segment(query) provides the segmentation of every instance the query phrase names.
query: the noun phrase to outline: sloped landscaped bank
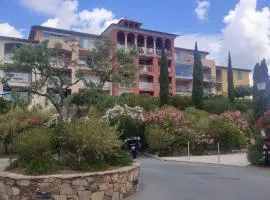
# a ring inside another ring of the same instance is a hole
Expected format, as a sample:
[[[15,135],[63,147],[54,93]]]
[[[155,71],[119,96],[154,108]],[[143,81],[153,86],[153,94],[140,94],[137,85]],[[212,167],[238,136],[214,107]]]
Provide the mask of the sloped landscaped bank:
[[[47,195],[56,200],[120,200],[138,191],[139,187],[140,169],[139,163],[135,163],[131,166],[130,166],[108,171],[91,173],[56,175],[32,176],[21,175],[7,172],[0,172],[0,199],[8,200],[12,199],[25,200],[34,200],[38,199],[38,195],[43,194],[40,192],[47,192],[42,195]]]

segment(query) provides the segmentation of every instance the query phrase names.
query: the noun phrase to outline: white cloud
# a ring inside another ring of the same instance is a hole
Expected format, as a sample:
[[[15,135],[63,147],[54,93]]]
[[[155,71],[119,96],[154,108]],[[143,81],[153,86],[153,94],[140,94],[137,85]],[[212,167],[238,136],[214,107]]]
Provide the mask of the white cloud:
[[[180,47],[192,49],[194,49],[196,41],[198,44],[199,50],[211,52],[210,57],[211,58],[216,58],[218,55],[220,51],[221,45],[221,35],[214,35],[196,34],[185,34],[176,38],[175,42],[175,46]]]
[[[265,58],[268,63],[269,68],[270,66],[270,10],[266,7],[261,10],[257,10],[256,6],[257,4],[257,0],[240,0],[233,10],[230,10],[223,20],[225,25],[219,34],[214,35],[196,34],[188,34],[178,37],[175,42],[177,46],[189,48],[194,48],[195,41],[198,41],[199,48],[210,52],[211,57],[216,59],[216,63],[219,65],[227,65],[228,51],[231,51],[233,65],[236,67],[240,67],[252,69],[256,63]]]
[[[204,1],[197,1],[197,6],[195,10],[195,12],[197,16],[198,19],[203,21],[208,19],[207,17],[209,9],[210,9],[210,2],[206,0]]]
[[[112,12],[103,8],[96,8],[92,10],[88,10],[78,11],[79,1],[77,0],[49,0],[49,3],[42,0],[21,0],[21,3],[26,7],[36,12],[50,16],[50,18],[41,25],[56,28],[69,29],[84,32],[90,33],[97,34],[101,33],[104,29],[112,23],[114,23],[118,21]],[[47,3],[49,5],[46,7]]]
[[[1,24],[0,25],[0,35],[3,36],[13,37],[22,38],[23,36],[21,32],[19,31],[14,27],[7,23],[3,23]]]
[[[270,10],[266,7],[261,10],[256,9],[257,4],[257,0],[240,0],[240,2],[236,5],[235,9],[230,11],[227,16],[224,17],[225,28],[222,31],[223,38],[220,55],[218,59],[223,63],[227,58],[227,52],[231,51],[234,66],[235,65],[241,67],[241,66],[251,68],[258,62],[265,57],[270,62]]]

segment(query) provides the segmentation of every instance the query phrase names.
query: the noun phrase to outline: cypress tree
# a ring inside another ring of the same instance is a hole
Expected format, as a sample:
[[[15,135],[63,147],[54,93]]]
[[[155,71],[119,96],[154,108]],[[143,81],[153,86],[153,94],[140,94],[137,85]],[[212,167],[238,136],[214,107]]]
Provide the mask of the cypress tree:
[[[197,44],[197,41],[195,45],[194,55],[194,59],[193,76],[193,84],[192,97],[192,101],[195,107],[199,109],[202,109],[203,107],[203,69],[200,52],[199,52]]]
[[[234,88],[233,77],[232,64],[230,52],[229,51],[228,66],[227,75],[228,91],[228,97],[231,104],[234,104],[235,96],[235,92]]]
[[[169,103],[169,79],[168,62],[166,52],[164,47],[162,50],[160,66],[160,76],[159,80],[160,84],[160,93],[159,91],[160,106],[164,106],[164,105]]]
[[[253,91],[252,89],[253,95],[252,93],[253,97],[254,102],[259,96],[259,92],[257,86],[257,84],[260,78],[260,65],[261,64],[257,63],[256,64],[253,71]]]

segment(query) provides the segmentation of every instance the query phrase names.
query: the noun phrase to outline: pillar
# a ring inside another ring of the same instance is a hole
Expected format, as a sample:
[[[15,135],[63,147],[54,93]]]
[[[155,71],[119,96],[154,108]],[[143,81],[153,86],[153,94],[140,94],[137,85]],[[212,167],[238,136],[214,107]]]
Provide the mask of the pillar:
[[[147,38],[148,37],[144,36],[144,54],[146,54],[147,50]]]
[[[154,50],[154,55],[156,55],[156,38],[153,38],[153,42],[154,48],[153,46]]]
[[[127,35],[124,31],[125,37],[125,51],[129,50],[128,49]]]
[[[159,73],[158,64],[159,58],[157,57],[153,57],[153,86],[154,96],[157,96],[155,97],[159,96],[159,89],[160,91],[159,84]]]

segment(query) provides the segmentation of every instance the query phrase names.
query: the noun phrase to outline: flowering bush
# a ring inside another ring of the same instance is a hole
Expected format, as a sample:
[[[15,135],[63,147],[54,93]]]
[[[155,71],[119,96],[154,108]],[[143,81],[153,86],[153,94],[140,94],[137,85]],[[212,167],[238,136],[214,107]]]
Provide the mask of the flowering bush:
[[[153,111],[147,116],[146,116],[144,122],[145,120],[146,124],[153,124],[157,125],[161,127],[166,131],[172,134],[175,134],[179,131],[181,123],[180,123],[182,118],[182,114],[180,111],[173,107],[162,107],[164,108],[160,108],[156,109]]]
[[[248,125],[246,121],[241,118],[241,114],[240,111],[228,111],[223,113],[219,116],[219,120],[220,119],[226,122],[226,123],[233,124],[242,132],[246,131],[248,127]]]
[[[110,121],[115,118],[121,116],[126,116],[131,118],[134,119],[142,121],[144,120],[143,111],[143,109],[141,107],[137,106],[133,108],[134,107],[130,107],[125,104],[123,106],[117,105],[110,109],[108,109],[105,115],[104,117],[103,115],[103,119]]]

